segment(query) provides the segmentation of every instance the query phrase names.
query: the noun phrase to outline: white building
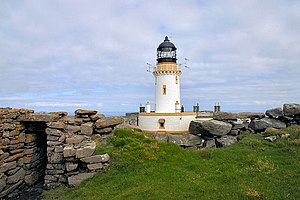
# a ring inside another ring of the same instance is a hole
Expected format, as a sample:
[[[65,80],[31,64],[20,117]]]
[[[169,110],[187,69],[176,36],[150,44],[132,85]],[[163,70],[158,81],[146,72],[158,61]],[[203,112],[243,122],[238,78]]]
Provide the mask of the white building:
[[[195,119],[197,114],[196,112],[184,112],[180,105],[180,76],[182,72],[177,63],[176,52],[177,49],[173,43],[169,41],[168,37],[166,36],[164,41],[161,43],[157,49],[157,64],[153,71],[153,74],[155,78],[155,110],[151,112],[151,105],[148,101],[146,105],[146,110],[142,109],[139,115],[139,127],[144,131],[149,132],[172,133],[184,133],[188,132],[189,125],[191,121]]]

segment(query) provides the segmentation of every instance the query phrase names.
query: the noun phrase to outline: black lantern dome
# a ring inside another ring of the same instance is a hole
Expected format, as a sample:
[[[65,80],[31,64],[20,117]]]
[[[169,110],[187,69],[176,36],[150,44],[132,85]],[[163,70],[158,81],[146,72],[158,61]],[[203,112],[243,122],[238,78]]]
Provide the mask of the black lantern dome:
[[[168,37],[166,36],[164,41],[161,43],[157,49],[157,61],[158,63],[163,62],[176,62],[177,60],[176,55],[176,51],[177,49],[173,43],[169,41]]]

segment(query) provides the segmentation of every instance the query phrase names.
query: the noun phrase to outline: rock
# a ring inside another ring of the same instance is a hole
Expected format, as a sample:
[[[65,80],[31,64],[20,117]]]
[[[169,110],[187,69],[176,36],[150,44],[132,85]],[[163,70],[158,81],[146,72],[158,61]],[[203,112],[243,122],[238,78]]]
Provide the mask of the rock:
[[[24,180],[20,180],[20,181],[12,185],[0,193],[0,199],[6,196],[22,185],[23,181]]]
[[[74,146],[65,146],[63,152],[64,157],[69,157],[77,155],[76,154],[76,150],[72,147]]]
[[[44,178],[44,179],[52,182],[55,182],[59,179],[54,176],[50,175],[45,175]]]
[[[122,117],[108,117],[110,118],[100,119],[95,122],[95,126],[97,129],[104,128],[108,127],[115,126],[124,122],[124,118]]]
[[[281,117],[283,116],[283,112],[282,108],[278,107],[280,108],[275,108],[267,110],[266,111],[266,115],[272,118],[276,118]]]
[[[57,136],[51,135],[47,135],[47,141],[59,141],[57,140],[61,137]]]
[[[91,116],[89,115],[94,115],[98,112],[95,110],[88,110],[78,109],[75,111],[75,115],[78,116],[86,115]]]
[[[226,147],[237,142],[237,136],[225,135],[220,138],[216,138],[216,143],[217,147]]]
[[[245,119],[250,118],[251,120],[254,119],[260,119],[265,117],[264,113],[260,112],[239,112],[241,113],[237,113],[237,118],[241,119]]]
[[[73,133],[78,133],[80,130],[80,126],[71,125],[67,125],[66,128],[66,130],[71,131]]]
[[[92,156],[92,155],[94,152],[96,147],[96,143],[93,141],[90,142],[85,145],[85,146],[80,148],[76,150],[76,158],[81,158],[88,157]]]
[[[64,163],[66,164],[66,169],[69,173],[69,171],[73,171],[73,170],[77,169],[78,165],[78,163],[68,162]]]
[[[79,185],[82,181],[92,177],[97,173],[80,173],[77,175],[73,175],[75,176],[68,177],[68,184],[71,186],[75,186],[75,187]]]
[[[283,112],[285,116],[290,116],[290,117],[295,115],[299,115],[300,113],[300,104],[284,104],[283,107]]]
[[[83,136],[79,135],[73,135],[73,136],[66,138],[66,143],[69,144],[74,144],[79,143],[85,138]]]
[[[91,122],[87,122],[89,123],[85,123],[81,125],[81,133],[79,134],[85,134],[83,135],[91,136],[93,133],[93,123]]]
[[[48,155],[48,162],[51,163],[63,163],[64,159],[63,154],[61,153],[51,153],[49,157]]]
[[[222,121],[225,120],[235,120],[237,119],[237,115],[236,113],[226,112],[214,112],[213,115],[213,119]]]
[[[0,165],[0,174],[10,170],[16,168],[17,164],[16,166],[16,161],[11,162],[5,163]]]
[[[8,176],[7,181],[8,185],[9,184],[17,183],[19,180],[23,180],[25,176],[25,170],[23,168],[19,168],[21,169],[14,174],[15,175]]]
[[[108,162],[110,158],[111,157],[107,154],[102,154],[104,155],[96,155],[88,157],[82,158],[80,159],[81,161],[89,164],[96,163]]]
[[[95,129],[96,132],[102,134],[107,134],[112,132],[113,128],[109,127],[105,128],[99,129]]]
[[[0,174],[0,192],[5,188],[6,184],[7,176],[3,175],[5,174]]]
[[[51,122],[47,123],[47,125],[49,128],[60,129],[64,129],[66,125],[62,122]]]
[[[232,135],[235,136],[239,135],[239,130],[235,129],[232,129],[228,134],[228,135]]]
[[[275,136],[267,136],[269,137],[265,137],[264,139],[271,142],[273,142],[278,138]]]
[[[272,122],[271,122],[267,120],[259,119],[257,120],[252,120],[249,125],[249,127],[253,129],[254,131],[258,132],[262,132],[266,130],[267,128],[271,128],[272,126]]]
[[[288,133],[284,134],[281,135],[282,138],[286,138],[290,136],[290,134]]]
[[[39,177],[40,174],[38,172],[34,171],[33,172],[27,175],[26,175],[24,180],[27,185],[30,186],[34,185],[38,181]]]
[[[168,134],[168,141],[169,143],[173,143],[181,146],[190,147],[194,146],[199,145],[202,143],[202,138],[199,138],[201,137],[195,135],[189,134],[176,135]]]
[[[161,141],[168,142],[168,134],[164,134],[154,133],[153,135],[153,139]]]
[[[261,119],[267,121],[271,123],[273,128],[275,128],[279,129],[286,128],[286,123],[283,122],[277,119],[269,118],[266,117],[266,118]]]
[[[97,121],[99,119],[104,119],[105,117],[105,115],[103,114],[97,114],[89,116],[92,121]]]
[[[59,136],[59,137],[64,134],[63,133],[61,130],[49,128],[45,128],[47,129],[45,131],[47,135]]]
[[[212,136],[220,136],[225,135],[231,130],[232,126],[230,123],[214,120],[209,120],[205,121],[199,120],[194,120],[196,121],[191,121],[189,128],[189,132],[194,135],[199,135],[199,134],[203,135]]]
[[[205,140],[204,143],[203,147],[206,148],[215,148],[216,146],[215,140],[213,139],[209,140]]]
[[[104,167],[102,163],[95,163],[93,164],[88,164],[87,167],[89,170],[94,171],[99,169],[103,169]]]
[[[26,116],[28,117],[21,121],[25,121],[40,122],[51,122],[56,121],[60,118],[59,114],[55,114],[43,113],[31,113],[33,114],[29,114]]]

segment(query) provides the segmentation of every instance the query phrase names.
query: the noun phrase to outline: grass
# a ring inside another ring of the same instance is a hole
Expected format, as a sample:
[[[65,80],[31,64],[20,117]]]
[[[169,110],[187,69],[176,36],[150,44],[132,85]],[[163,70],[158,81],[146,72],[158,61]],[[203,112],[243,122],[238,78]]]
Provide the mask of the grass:
[[[121,129],[117,130],[114,136],[109,138],[109,144],[105,146],[98,145],[96,153],[100,154],[108,152],[111,156],[111,167],[105,171],[100,172],[93,178],[85,181],[76,189],[62,187],[44,193],[44,199],[231,199],[300,199],[300,127],[290,127],[286,129],[263,133],[267,135],[281,135],[287,133],[292,134],[287,138],[281,138],[273,142],[264,141],[262,135],[244,135],[239,143],[223,149],[202,149],[198,150],[184,149],[172,144],[160,142],[144,137],[140,132]]]

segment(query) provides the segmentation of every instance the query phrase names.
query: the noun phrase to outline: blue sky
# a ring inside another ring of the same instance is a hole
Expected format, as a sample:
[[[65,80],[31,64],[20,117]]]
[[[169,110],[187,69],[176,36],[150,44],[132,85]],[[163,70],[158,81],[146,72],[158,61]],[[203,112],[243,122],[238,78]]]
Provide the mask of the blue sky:
[[[268,108],[279,107],[284,103],[300,103],[300,1],[275,0],[253,1],[192,1],[167,1],[161,0],[153,1],[117,0],[97,1],[60,0],[44,1],[32,0],[28,1],[6,0],[0,2],[0,107],[30,108],[39,111],[55,111],[62,110],[72,112],[78,108],[95,109],[101,112],[130,112],[137,111],[140,103],[144,103],[148,100],[154,103],[154,79],[152,74],[146,72],[147,63],[155,64],[157,46],[163,41],[164,36],[168,35],[177,47],[179,63],[184,62],[184,58],[189,58],[188,69],[184,69],[181,79],[181,100],[187,110],[191,110],[193,104],[199,103],[201,110],[212,110],[214,102],[220,102],[223,111],[263,111]]]

